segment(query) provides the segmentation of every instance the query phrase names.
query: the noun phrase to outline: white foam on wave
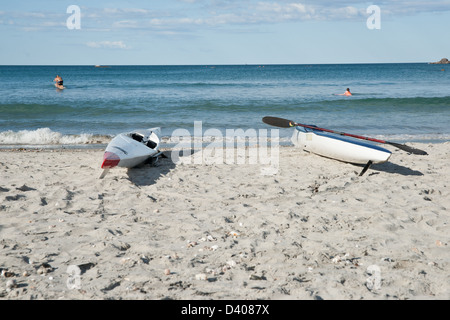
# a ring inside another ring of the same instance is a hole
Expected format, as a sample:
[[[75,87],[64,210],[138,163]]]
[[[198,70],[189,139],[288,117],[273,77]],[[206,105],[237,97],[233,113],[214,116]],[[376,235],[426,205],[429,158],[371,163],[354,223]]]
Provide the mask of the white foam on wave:
[[[84,144],[97,143],[100,141],[94,141],[99,137],[94,137],[94,135],[85,133],[76,135],[64,135],[61,133],[53,131],[48,128],[40,128],[35,130],[27,130],[13,131],[11,130],[0,132],[0,144],[5,145],[65,145]]]
[[[27,130],[13,131],[11,130],[0,132],[0,146],[23,145],[51,146],[64,145],[88,145],[107,144],[111,140],[112,136],[108,135],[97,135],[85,133],[69,135],[54,131],[49,128],[40,128],[35,130]],[[182,140],[186,143],[199,144],[221,143],[225,145],[231,144],[252,146],[262,142],[275,143],[282,145],[286,145],[290,144],[290,136],[280,136],[274,142],[270,134],[261,141],[259,135],[251,136],[235,136],[227,137],[226,135],[222,136],[210,136],[208,135],[200,137],[193,136]],[[401,142],[441,142],[450,141],[450,135],[446,134],[422,134],[418,135],[400,134],[395,134],[391,135],[366,135],[372,138],[390,141]],[[170,145],[175,145],[180,143],[180,137],[176,136],[162,136],[162,143]]]

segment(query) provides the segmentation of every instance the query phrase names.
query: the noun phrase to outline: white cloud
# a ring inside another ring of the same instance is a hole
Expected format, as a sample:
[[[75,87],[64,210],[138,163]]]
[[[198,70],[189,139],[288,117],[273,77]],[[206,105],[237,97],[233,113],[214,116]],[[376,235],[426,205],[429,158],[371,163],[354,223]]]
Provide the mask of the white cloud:
[[[102,41],[94,42],[96,41],[91,41],[86,43],[87,46],[93,48],[102,48],[121,49],[125,49],[128,47],[122,42],[124,41]]]
[[[240,1],[229,1],[220,0],[212,2],[201,2],[205,5],[200,9],[196,7],[191,9],[192,2],[184,1],[187,10],[174,10],[169,13],[165,12],[151,12],[147,10],[129,9],[108,9],[107,12],[115,16],[118,20],[112,23],[113,27],[120,28],[141,27],[142,29],[171,30],[177,29],[185,31],[199,27],[216,27],[232,25],[250,25],[269,24],[310,20],[342,20],[357,19],[367,16],[365,7],[349,5],[338,5],[334,2],[327,1],[329,5],[319,4],[309,4],[302,2],[288,1],[249,1],[244,4]],[[140,17],[133,16],[135,12],[140,12]]]
[[[114,15],[122,16],[127,15],[125,16],[130,16],[132,15],[137,16],[142,15],[140,16],[151,15],[153,11],[149,10],[140,8],[105,8],[101,11],[105,14],[113,16]]]
[[[138,21],[130,20],[122,20],[113,23],[113,27],[120,28],[135,28],[139,27],[139,23]]]
[[[88,7],[82,7],[82,29],[92,31],[117,31],[129,29],[152,32],[157,31],[181,32],[185,33],[207,27],[245,26],[306,21],[325,21],[364,20],[367,16],[366,9],[370,3],[357,0],[336,1],[332,0],[252,0],[245,1],[228,0],[168,0],[163,4],[151,5],[147,3],[140,8]],[[0,13],[1,18],[0,25],[6,25],[6,21],[14,20],[14,27],[32,30],[65,30],[63,25],[68,17],[65,11],[21,12],[5,12],[3,9]],[[450,11],[450,0],[377,0],[375,4],[381,7],[383,16],[408,16],[430,12],[441,12]],[[120,42],[94,42],[89,45],[95,47],[102,47],[126,48],[124,44]]]

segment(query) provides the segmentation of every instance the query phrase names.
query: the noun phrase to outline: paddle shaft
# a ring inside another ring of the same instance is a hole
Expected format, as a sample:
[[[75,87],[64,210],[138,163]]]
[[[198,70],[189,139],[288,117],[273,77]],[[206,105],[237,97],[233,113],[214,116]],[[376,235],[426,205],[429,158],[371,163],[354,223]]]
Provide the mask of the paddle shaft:
[[[340,135],[347,136],[359,139],[371,141],[381,143],[389,144],[390,143],[386,141],[373,138],[346,133],[318,127],[314,126],[306,125],[305,124],[293,123],[292,127],[293,126],[299,126],[316,130],[327,132]]]

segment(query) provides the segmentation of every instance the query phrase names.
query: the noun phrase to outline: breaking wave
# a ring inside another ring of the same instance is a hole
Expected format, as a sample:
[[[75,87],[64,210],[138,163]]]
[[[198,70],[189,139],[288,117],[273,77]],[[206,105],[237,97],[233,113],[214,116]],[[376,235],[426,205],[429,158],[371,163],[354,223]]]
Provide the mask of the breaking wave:
[[[48,128],[41,128],[34,130],[27,130],[13,131],[11,130],[0,132],[0,145],[75,145],[98,144],[107,144],[112,137],[104,135],[104,136],[85,133],[73,135],[65,135],[59,132],[55,132]]]

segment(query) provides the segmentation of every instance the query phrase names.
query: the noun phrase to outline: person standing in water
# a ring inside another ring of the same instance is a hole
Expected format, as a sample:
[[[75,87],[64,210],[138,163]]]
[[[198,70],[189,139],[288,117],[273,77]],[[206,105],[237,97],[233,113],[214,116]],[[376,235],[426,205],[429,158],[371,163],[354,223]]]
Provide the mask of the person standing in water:
[[[63,80],[58,74],[53,81],[55,82],[55,87],[59,89],[64,89],[65,87],[63,85]]]

